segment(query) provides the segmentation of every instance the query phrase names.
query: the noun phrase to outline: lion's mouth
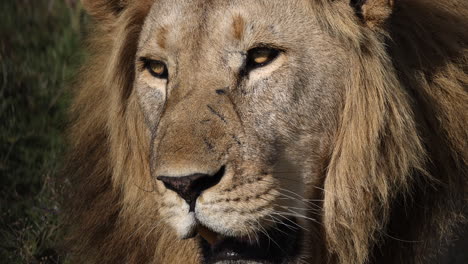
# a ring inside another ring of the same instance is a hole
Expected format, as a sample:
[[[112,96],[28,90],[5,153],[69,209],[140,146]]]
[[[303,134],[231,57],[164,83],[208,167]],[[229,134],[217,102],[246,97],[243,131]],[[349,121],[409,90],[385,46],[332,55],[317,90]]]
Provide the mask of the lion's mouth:
[[[299,252],[300,248],[300,241],[302,236],[300,230],[291,226],[291,221],[296,221],[293,219],[288,219],[287,221],[279,224],[269,230],[262,230],[257,237],[225,237],[210,235],[210,233],[199,236],[204,260],[203,264],[211,264],[220,262],[227,263],[233,262],[238,263],[240,261],[248,263],[264,263],[272,264],[287,263],[295,259]]]

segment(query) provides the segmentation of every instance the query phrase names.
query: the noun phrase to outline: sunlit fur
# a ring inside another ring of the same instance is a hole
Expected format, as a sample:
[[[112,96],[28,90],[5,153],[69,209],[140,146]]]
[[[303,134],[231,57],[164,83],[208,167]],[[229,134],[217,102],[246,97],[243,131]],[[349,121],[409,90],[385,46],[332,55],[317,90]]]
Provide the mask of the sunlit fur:
[[[468,188],[467,166],[468,160],[467,110],[468,60],[468,3],[464,0],[410,0],[404,1],[368,0],[358,16],[348,1],[309,0],[322,28],[348,51],[353,59],[348,71],[341,114],[333,117],[339,124],[323,160],[326,164],[323,173],[323,213],[319,228],[321,233],[304,242],[310,250],[301,257],[308,263],[428,263],[444,249],[456,225],[464,222]],[[199,251],[194,240],[179,240],[172,229],[165,224],[154,200],[154,181],[150,180],[149,158],[150,144],[143,114],[136,97],[132,95],[135,72],[135,55],[142,26],[154,0],[136,1],[101,0],[83,2],[95,19],[88,41],[89,58],[80,73],[71,114],[71,124],[69,132],[70,151],[65,174],[70,186],[67,205],[69,226],[67,238],[71,256],[75,262],[94,263],[200,263]]]

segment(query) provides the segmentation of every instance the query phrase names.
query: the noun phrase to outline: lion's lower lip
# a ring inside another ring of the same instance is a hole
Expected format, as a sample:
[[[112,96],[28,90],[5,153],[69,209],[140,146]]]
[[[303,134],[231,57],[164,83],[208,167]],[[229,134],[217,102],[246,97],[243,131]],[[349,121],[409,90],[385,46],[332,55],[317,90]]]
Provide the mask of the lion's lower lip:
[[[202,238],[200,240],[205,264],[210,264],[223,261],[237,261],[241,260],[250,261],[257,261],[263,263],[283,263],[293,259],[298,253],[301,236],[301,232],[297,229],[291,229],[290,225],[283,224],[279,224],[274,228],[270,229],[267,234],[260,232],[258,238],[236,238],[230,237],[219,240],[215,244],[211,244]]]

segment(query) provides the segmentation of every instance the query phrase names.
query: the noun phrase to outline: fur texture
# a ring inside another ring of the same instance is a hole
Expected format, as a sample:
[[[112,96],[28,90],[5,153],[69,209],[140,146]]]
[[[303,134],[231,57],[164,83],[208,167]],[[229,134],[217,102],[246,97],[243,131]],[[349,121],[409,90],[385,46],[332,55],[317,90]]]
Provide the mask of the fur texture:
[[[281,72],[285,67],[281,57],[270,66],[282,80],[292,80],[277,87],[316,85],[310,76],[328,76],[325,84],[317,83],[316,98],[308,95],[289,104],[284,119],[279,112],[271,119],[274,126],[263,119],[256,119],[255,114],[275,113],[280,93],[249,93],[249,87],[264,87],[259,84],[242,83],[209,75],[192,77],[190,84],[181,77],[176,90],[167,84],[166,101],[163,107],[148,97],[147,87],[160,87],[145,75],[138,59],[149,43],[159,43],[160,48],[171,47],[170,38],[174,28],[164,27],[157,31],[160,0],[130,1],[84,1],[86,9],[95,19],[88,43],[90,58],[82,68],[71,113],[70,152],[65,175],[71,186],[68,196],[69,243],[71,255],[76,262],[91,263],[201,263],[200,251],[195,240],[180,240],[180,230],[170,224],[186,216],[168,217],[184,203],[154,179],[155,174],[166,174],[195,168],[209,174],[223,164],[234,164],[218,187],[220,191],[204,194],[203,200],[219,197],[230,199],[255,196],[259,190],[266,190],[266,205],[256,201],[238,205],[238,211],[262,207],[277,206],[277,199],[281,194],[279,186],[288,189],[269,160],[281,161],[280,157],[264,154],[277,152],[275,144],[283,145],[293,167],[303,171],[296,176],[289,168],[288,178],[297,177],[307,189],[301,195],[316,202],[319,214],[306,213],[316,221],[302,223],[311,231],[305,235],[299,259],[308,263],[429,263],[442,253],[457,226],[465,222],[468,185],[467,169],[468,79],[468,4],[463,0],[438,1],[434,0],[370,0],[364,1],[324,0],[283,1],[270,9],[285,11],[269,15],[292,22],[303,13],[302,21],[311,20],[316,51],[310,55],[323,61],[303,62],[301,71]],[[193,14],[215,13],[219,10],[234,8],[232,42],[248,37],[249,16],[241,7],[221,4],[217,1],[194,1]],[[182,62],[187,77],[193,71],[212,72],[218,69],[214,55],[202,63],[195,56]],[[255,234],[255,227],[210,227],[221,233]],[[196,41],[187,41],[187,50],[203,50],[203,34],[191,33]],[[274,86],[266,69],[250,76],[250,82],[258,77],[266,87]],[[232,82],[246,90],[243,98],[253,98],[250,104],[235,97]],[[222,196],[230,187],[251,184],[257,185],[233,193],[236,197]],[[218,90],[218,95],[201,93],[194,87],[201,84],[207,90]],[[192,15],[185,25],[197,24],[206,17]],[[217,113],[218,119],[205,127],[199,122],[213,118],[213,113]],[[223,87],[232,87],[224,90],[231,95],[230,99],[218,99]],[[234,54],[225,63],[235,69],[237,59]],[[260,170],[265,174],[266,183],[253,177],[235,175],[261,175]],[[200,102],[216,102],[208,111]],[[179,145],[188,146],[181,154],[173,150]],[[224,45],[222,41],[211,44],[212,50]],[[215,32],[202,26],[199,31]],[[229,153],[227,158],[220,157],[227,149]],[[196,140],[205,136],[209,143]],[[215,76],[226,76],[227,70]],[[299,13],[294,5],[304,8]],[[302,107],[294,109],[296,103]]]

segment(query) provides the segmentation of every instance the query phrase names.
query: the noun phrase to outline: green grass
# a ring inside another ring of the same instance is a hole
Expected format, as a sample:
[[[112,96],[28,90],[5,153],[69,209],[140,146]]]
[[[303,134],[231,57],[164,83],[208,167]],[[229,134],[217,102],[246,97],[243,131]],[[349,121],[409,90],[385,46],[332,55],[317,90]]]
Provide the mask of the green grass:
[[[83,55],[80,49],[81,34],[85,17],[80,7],[69,6],[62,0],[0,0],[0,215],[0,263],[63,263],[63,256],[60,256],[60,245],[59,218],[61,211],[59,205],[59,186],[57,182],[61,159],[64,152],[64,137],[63,132],[66,125],[66,110],[70,100],[68,89],[71,80]]]

